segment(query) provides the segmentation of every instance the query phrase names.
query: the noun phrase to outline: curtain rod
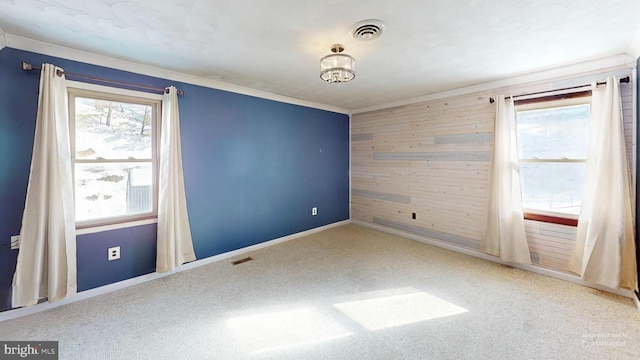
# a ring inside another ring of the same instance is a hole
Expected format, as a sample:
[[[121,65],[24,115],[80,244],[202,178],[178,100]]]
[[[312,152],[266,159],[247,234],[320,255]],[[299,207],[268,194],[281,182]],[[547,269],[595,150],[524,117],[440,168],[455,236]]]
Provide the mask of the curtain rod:
[[[109,84],[120,85],[142,89],[150,90],[156,92],[167,93],[168,89],[126,82],[97,77],[81,74],[58,70],[57,73],[58,76],[66,75],[70,77],[83,79],[96,81]],[[27,71],[36,70],[40,71],[41,67],[34,66],[31,64],[23,61],[21,65],[22,66],[22,70]],[[182,96],[186,95],[184,90],[178,90],[176,94]]]
[[[525,96],[536,95],[548,93],[559,91],[571,90],[574,89],[582,88],[588,86],[590,86],[590,84],[587,84],[583,85],[575,86],[563,88],[551,90],[536,92],[523,94],[504,97],[506,99],[514,97],[520,97]],[[630,82],[630,78],[631,77],[627,76],[623,78],[620,78],[620,82],[623,83],[628,83]],[[494,97],[490,97],[489,100],[490,103],[494,103],[495,101]],[[596,85],[602,85],[606,84],[606,82],[597,82]]]

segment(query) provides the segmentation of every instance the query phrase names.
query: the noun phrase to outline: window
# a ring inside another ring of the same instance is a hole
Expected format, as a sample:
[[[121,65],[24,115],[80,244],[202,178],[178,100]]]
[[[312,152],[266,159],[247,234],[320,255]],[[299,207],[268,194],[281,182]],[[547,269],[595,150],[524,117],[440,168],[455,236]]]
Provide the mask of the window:
[[[69,104],[76,218],[77,228],[119,223],[157,217],[157,135],[161,101],[156,95],[116,89],[112,89],[108,92],[75,88],[69,88]]]
[[[520,105],[516,102],[518,151],[523,205],[526,218],[541,220],[557,218],[577,219],[580,212],[581,201],[585,172],[585,164],[587,152],[590,109],[590,95],[570,99],[538,102]],[[575,225],[573,221],[564,223]],[[526,216],[536,214],[537,216]]]

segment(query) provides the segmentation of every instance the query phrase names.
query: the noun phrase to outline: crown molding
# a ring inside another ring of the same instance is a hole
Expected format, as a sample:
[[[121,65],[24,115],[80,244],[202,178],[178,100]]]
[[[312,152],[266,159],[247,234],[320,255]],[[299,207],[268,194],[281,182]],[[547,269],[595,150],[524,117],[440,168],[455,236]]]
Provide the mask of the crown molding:
[[[66,47],[6,33],[0,28],[0,49],[6,47],[33,52],[135,73],[241,94],[281,102],[335,112],[349,115],[384,109],[478,92],[489,91],[500,88],[521,85],[561,77],[579,74],[602,69],[626,67],[635,67],[636,60],[640,55],[640,25],[625,54],[621,54],[608,57],[516,76],[508,78],[469,86],[383,104],[352,110],[262,91],[161,68]]]
[[[574,64],[515,76],[508,78],[469,86],[430,94],[418,97],[353,110],[351,114],[356,114],[402,106],[423,102],[464,95],[472,93],[487,91],[492,91],[496,89],[528,84],[551,79],[564,77],[606,69],[633,68],[636,60],[626,53],[613,56]]]
[[[0,50],[3,44],[7,47],[67,59],[140,74],[221,90],[290,104],[308,107],[350,115],[350,110],[325,104],[318,103],[240,86],[183,73],[130,61],[57,45],[11,34],[3,33],[0,28]]]
[[[0,28],[0,50],[2,50],[5,46],[6,48],[6,43],[5,34],[2,28]]]
[[[638,25],[638,27],[634,35],[631,40],[627,49],[627,54],[628,54],[632,57],[634,61],[640,57],[640,25]]]

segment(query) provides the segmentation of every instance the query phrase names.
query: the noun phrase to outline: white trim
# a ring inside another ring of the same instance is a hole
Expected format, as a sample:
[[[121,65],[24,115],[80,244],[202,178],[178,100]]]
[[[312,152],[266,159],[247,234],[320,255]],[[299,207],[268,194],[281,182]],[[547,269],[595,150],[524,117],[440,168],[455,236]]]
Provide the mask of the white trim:
[[[458,246],[446,243],[438,240],[383,226],[364,222],[356,220],[352,220],[353,224],[359,225],[376,230],[407,238],[430,245],[438,247],[501,264],[529,271],[543,275],[585,286],[631,298],[635,297],[630,290],[613,289],[596,284],[583,281],[577,276],[539,267],[539,266],[510,263],[505,262],[496,257],[470,249],[463,248]]]
[[[350,220],[342,221],[290,235],[251,246],[221,254],[199,260],[180,266],[176,270],[165,273],[152,273],[129,279],[92,289],[80,292],[75,296],[52,303],[47,302],[24,308],[9,310],[0,313],[0,322],[34,314],[76,302],[130,287],[150,281],[160,279],[173,274],[193,269],[241,255],[313,234],[336,227],[349,224]]]
[[[352,216],[352,117],[353,116],[349,115],[349,166],[348,170],[349,184],[349,217],[351,220]]]
[[[350,223],[350,219],[323,226],[283,237],[251,246],[218,255],[189,263],[182,266],[177,272],[193,269],[198,267],[216,262],[248,253],[296,239],[302,237],[310,235],[339,226],[345,225]]]
[[[637,294],[633,294],[633,296],[632,296],[637,309],[640,311],[640,299],[639,299]]]
[[[140,91],[125,89],[109,86],[100,85],[77,81],[66,80],[66,87],[70,88],[100,92],[129,97],[141,98],[148,99],[156,101],[160,101],[164,98],[162,94],[151,93]]]
[[[44,42],[10,34],[5,34],[6,46],[11,48],[92,64],[119,70],[127,71],[139,74],[211,88],[286,103],[346,114],[350,114],[349,110],[338,107],[271,93],[209,79],[193,75],[178,72],[97,54]]]
[[[412,98],[353,110],[351,114],[355,114],[379,110],[408,105],[428,101],[463,95],[477,92],[488,91],[494,91],[499,88],[526,84],[538,81],[546,81],[557,78],[580,74],[592,71],[601,70],[618,67],[630,67],[629,57],[626,53],[613,56],[547,70],[514,76],[504,79],[450,90]]]
[[[632,145],[633,143],[631,176],[632,180],[632,197],[631,199],[632,203],[633,219],[634,227],[637,226],[636,221],[636,215],[638,210],[636,201],[637,193],[637,162],[638,144],[637,139],[638,123],[638,95],[637,88],[638,90],[637,77],[637,68],[634,66],[631,73],[632,95]]]
[[[575,107],[579,106],[590,105],[592,96],[591,95],[581,96],[582,97],[563,99],[547,100],[547,101],[516,105],[516,112],[556,108]],[[576,89],[576,91],[591,91],[591,86],[587,85],[584,88]],[[528,99],[535,99],[535,96],[523,96],[518,98],[515,100]],[[556,95],[552,90],[548,93],[545,93],[545,96],[550,95]],[[566,93],[570,94],[571,92],[566,91],[562,94]]]
[[[6,41],[6,35],[2,29],[1,27],[0,30],[0,50],[1,50],[5,47],[7,42]]]
[[[639,56],[640,58],[640,25],[638,25],[637,29],[630,42],[627,49],[626,53],[632,57],[634,62]]]
[[[81,235],[101,232],[126,228],[158,223],[157,222],[157,218],[151,218],[149,219],[145,219],[132,221],[128,221],[120,223],[105,225],[82,228],[76,230],[76,235]]]

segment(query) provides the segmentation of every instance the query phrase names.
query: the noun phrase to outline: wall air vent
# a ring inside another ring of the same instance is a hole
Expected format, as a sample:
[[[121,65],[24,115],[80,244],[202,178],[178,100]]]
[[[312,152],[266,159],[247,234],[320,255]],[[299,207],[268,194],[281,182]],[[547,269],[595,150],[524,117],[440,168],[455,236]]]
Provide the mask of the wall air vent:
[[[367,41],[375,39],[381,36],[384,31],[384,24],[379,20],[372,19],[368,19],[359,22],[354,25],[352,29],[352,34],[355,39],[363,41]]]

